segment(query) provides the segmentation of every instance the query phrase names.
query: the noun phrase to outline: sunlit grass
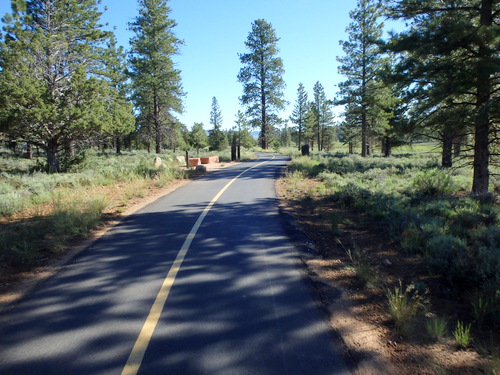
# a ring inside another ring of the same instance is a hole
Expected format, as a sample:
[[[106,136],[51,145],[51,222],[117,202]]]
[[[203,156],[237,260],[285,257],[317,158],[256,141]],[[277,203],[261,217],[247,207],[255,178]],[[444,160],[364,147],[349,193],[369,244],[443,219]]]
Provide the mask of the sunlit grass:
[[[296,200],[306,200],[317,199],[317,206],[326,201],[337,209],[354,211],[387,236],[387,241],[393,241],[400,246],[402,254],[419,258],[423,269],[435,275],[441,275],[451,287],[466,290],[472,285],[489,301],[488,313],[478,321],[488,318],[498,324],[500,316],[489,311],[498,311],[498,299],[500,264],[500,208],[493,197],[478,198],[470,194],[472,185],[472,167],[457,161],[458,168],[441,168],[440,156],[435,144],[421,144],[395,149],[392,157],[372,156],[364,158],[358,155],[332,154],[314,154],[309,157],[293,156],[291,165],[284,181],[288,196]],[[499,193],[498,167],[491,165],[490,191]]]

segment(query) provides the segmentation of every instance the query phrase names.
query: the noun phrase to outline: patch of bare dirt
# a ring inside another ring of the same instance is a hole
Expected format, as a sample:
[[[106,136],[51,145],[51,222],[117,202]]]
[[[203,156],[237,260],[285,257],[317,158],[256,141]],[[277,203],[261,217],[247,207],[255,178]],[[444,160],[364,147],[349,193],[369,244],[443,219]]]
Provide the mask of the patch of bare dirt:
[[[395,245],[375,226],[362,225],[358,214],[339,210],[330,202],[319,197],[298,199],[282,179],[276,182],[276,191],[281,200],[282,209],[293,216],[299,229],[307,235],[316,251],[301,254],[302,260],[323,304],[330,314],[331,325],[340,335],[355,366],[355,373],[359,375],[382,374],[412,375],[419,374],[455,374],[466,375],[495,374],[495,364],[487,357],[483,357],[474,350],[459,350],[450,337],[438,342],[432,342],[427,338],[424,322],[426,318],[424,314],[415,324],[409,337],[404,338],[398,335],[389,313],[386,293],[389,288],[393,289],[401,281],[405,286],[414,281],[425,284],[432,293],[425,294],[423,312],[459,319],[465,314],[463,302],[456,300],[439,278],[434,278],[423,272],[418,259],[402,256]],[[360,249],[368,255],[374,272],[373,282],[363,285],[354,271],[347,249]],[[301,182],[300,190],[309,191],[319,183],[311,180]],[[341,298],[332,298],[330,291],[339,288],[342,292]],[[336,220],[347,224],[331,225],[332,215],[343,220]]]

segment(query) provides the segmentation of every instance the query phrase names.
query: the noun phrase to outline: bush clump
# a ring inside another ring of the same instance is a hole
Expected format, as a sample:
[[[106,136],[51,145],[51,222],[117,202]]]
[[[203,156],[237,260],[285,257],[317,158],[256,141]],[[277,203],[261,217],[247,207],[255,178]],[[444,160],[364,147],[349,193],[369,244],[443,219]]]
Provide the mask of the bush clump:
[[[303,178],[316,178],[322,182],[322,199],[329,199],[337,204],[339,208],[352,209],[364,214],[363,219],[368,218],[393,240],[398,241],[405,253],[418,256],[432,274],[441,276],[454,288],[465,294],[476,290],[488,300],[491,311],[500,311],[500,208],[494,196],[474,197],[470,195],[471,169],[464,167],[449,169],[440,168],[436,154],[426,152],[414,156],[407,154],[387,158],[379,157],[363,158],[357,155],[314,155],[309,158],[293,158],[292,169],[301,171]],[[500,314],[488,314],[496,324],[500,325]],[[500,191],[497,180],[492,177],[493,191]]]

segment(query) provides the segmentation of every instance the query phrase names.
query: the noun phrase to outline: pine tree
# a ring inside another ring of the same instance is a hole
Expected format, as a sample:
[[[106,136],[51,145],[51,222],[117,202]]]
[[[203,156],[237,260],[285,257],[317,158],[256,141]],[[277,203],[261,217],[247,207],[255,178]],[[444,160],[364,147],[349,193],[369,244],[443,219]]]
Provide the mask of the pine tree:
[[[340,141],[345,145],[348,145],[349,154],[354,154],[354,148],[359,146],[361,142],[360,131],[359,133],[360,125],[360,117],[358,112],[357,114],[357,107],[352,105],[348,103],[345,109],[342,123],[340,124],[338,136]]]
[[[333,120],[333,116],[331,112],[330,104],[326,98],[326,93],[325,95],[324,88],[318,80],[313,88],[313,93],[314,99],[313,103],[314,109],[313,113],[314,129],[317,139],[318,151],[322,151],[325,145],[324,143],[327,132],[329,127],[331,127]]]
[[[394,18],[399,18],[411,21],[411,29],[394,37],[391,41],[391,49],[402,56],[398,65],[399,80],[406,83],[415,107],[414,114],[420,119],[432,117],[435,121],[445,118],[446,113],[461,112],[464,120],[454,125],[447,121],[441,133],[457,133],[460,138],[469,132],[474,136],[474,171],[472,193],[479,194],[488,192],[489,176],[490,151],[493,144],[499,142],[494,133],[498,131],[500,116],[500,62],[498,52],[498,41],[500,37],[500,2],[493,0],[463,0],[449,1],[427,0],[423,1],[409,0],[389,1],[389,14]]]
[[[238,145],[246,148],[250,148],[255,146],[255,141],[251,134],[250,124],[245,117],[244,112],[238,111],[236,115],[235,125],[235,130],[237,133],[238,141]]]
[[[209,132],[209,142],[210,150],[214,150],[221,151],[228,147],[228,142],[226,136],[221,128],[223,119],[221,111],[216,97],[212,97],[212,102],[210,116],[210,124],[214,126]]]
[[[101,14],[98,9],[96,0],[65,1],[55,0],[18,0],[13,3],[13,12],[5,17],[4,36],[0,46],[0,127],[13,137],[46,150],[48,170],[54,172],[61,171],[60,157],[62,153],[73,148],[74,144],[85,140],[112,127],[118,118],[125,122],[125,127],[129,126],[131,121],[130,113],[124,115],[130,108],[108,77],[108,72],[103,57],[108,51],[106,46],[113,34],[104,31],[99,21]]]
[[[316,129],[316,119],[318,116],[316,107],[312,101],[308,102],[307,110],[305,126],[304,135],[305,142],[309,144],[311,152],[313,151],[317,136]]]
[[[130,63],[130,75],[132,79],[133,98],[136,109],[140,114],[142,126],[150,127],[149,134],[155,137],[156,153],[161,153],[163,141],[177,132],[175,128],[176,120],[173,113],[182,113],[182,100],[183,92],[181,82],[180,71],[175,68],[172,58],[178,53],[183,42],[176,37],[173,31],[177,23],[168,17],[172,10],[168,7],[168,0],[139,0],[139,14],[134,22],[129,25],[130,30],[136,34],[131,40]]]
[[[203,126],[203,123],[195,123],[192,128],[189,138],[190,144],[193,147],[197,150],[197,154],[199,155],[199,151],[209,145],[208,138]]]
[[[376,94],[373,90],[378,86],[374,83],[380,79],[379,72],[382,66],[379,48],[379,41],[382,35],[383,24],[377,21],[381,15],[381,9],[374,0],[358,0],[357,7],[354,11],[350,12],[350,16],[353,21],[346,29],[350,40],[341,42],[345,57],[339,57],[338,61],[342,64],[339,68],[339,73],[348,78],[339,85],[340,91],[340,97],[339,104],[350,104],[345,108],[351,112],[344,114],[350,117],[359,117],[357,121],[350,120],[349,124],[360,124],[361,150],[361,156],[369,155],[369,145],[368,141],[370,134],[369,112],[376,107]]]
[[[237,80],[243,84],[243,95],[240,99],[242,105],[247,107],[247,115],[251,118],[253,126],[261,129],[260,139],[262,148],[268,149],[270,141],[270,133],[273,123],[277,122],[276,112],[283,109],[286,103],[283,97],[283,91],[285,84],[283,77],[284,71],[282,59],[277,56],[279,51],[277,44],[279,40],[271,24],[263,19],[258,19],[252,23],[252,30],[249,34],[245,44],[248,49],[249,53],[239,55],[240,60],[244,67],[240,69]]]
[[[122,137],[134,131],[135,127],[135,116],[133,116],[133,106],[127,98],[129,95],[129,85],[126,83],[128,78],[127,73],[127,68],[126,55],[122,46],[116,46],[116,37],[112,35],[107,45],[108,48],[104,51],[103,58],[105,66],[105,70],[103,74],[115,90],[117,95],[110,103],[112,107],[111,111],[113,118],[111,123],[106,132],[114,138],[116,146],[116,153],[120,155],[121,149]]]
[[[299,86],[297,90],[297,97],[294,109],[290,118],[291,122],[297,125],[298,145],[298,149],[301,150],[302,142],[303,137],[306,125],[308,110],[308,96],[303,84],[299,82]]]

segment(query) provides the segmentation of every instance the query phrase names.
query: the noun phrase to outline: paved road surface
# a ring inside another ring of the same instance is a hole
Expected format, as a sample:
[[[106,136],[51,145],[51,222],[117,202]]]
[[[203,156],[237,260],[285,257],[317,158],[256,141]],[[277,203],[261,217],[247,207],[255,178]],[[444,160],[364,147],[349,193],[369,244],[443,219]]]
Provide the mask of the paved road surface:
[[[325,322],[318,311],[297,264],[296,252],[284,233],[274,194],[274,181],[278,172],[286,163],[286,157],[261,154],[258,160],[214,172],[163,197],[127,218],[8,313],[0,317],[0,374],[204,374],[315,374],[348,374],[345,363],[334,348]]]

